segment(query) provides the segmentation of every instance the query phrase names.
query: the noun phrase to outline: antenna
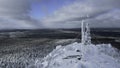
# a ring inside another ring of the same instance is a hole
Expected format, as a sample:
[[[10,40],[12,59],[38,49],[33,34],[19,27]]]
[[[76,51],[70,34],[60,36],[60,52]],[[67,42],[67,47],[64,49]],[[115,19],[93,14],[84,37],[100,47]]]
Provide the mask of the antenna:
[[[86,23],[86,43],[87,45],[91,44],[91,38],[89,25],[90,24]]]
[[[81,43],[85,44],[83,43],[85,43],[85,32],[84,21],[82,19],[81,26]]]
[[[81,36],[82,40],[81,38],[81,43],[85,45],[90,45],[91,44],[91,40],[90,31],[89,24],[84,22],[83,20],[81,23]]]

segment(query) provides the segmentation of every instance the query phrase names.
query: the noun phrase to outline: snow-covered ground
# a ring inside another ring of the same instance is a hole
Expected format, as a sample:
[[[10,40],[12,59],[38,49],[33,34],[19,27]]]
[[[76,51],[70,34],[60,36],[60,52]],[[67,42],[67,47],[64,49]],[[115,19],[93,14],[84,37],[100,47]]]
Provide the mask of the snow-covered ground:
[[[120,68],[120,53],[117,49],[113,48],[110,44],[104,44],[92,45],[94,44],[88,45],[83,45],[82,43],[78,43],[77,42],[70,44],[66,46],[57,46],[56,49],[55,49],[48,55],[44,58],[42,64],[40,63],[42,62],[36,61],[35,66],[38,66],[36,67],[41,68],[42,65],[42,68]]]

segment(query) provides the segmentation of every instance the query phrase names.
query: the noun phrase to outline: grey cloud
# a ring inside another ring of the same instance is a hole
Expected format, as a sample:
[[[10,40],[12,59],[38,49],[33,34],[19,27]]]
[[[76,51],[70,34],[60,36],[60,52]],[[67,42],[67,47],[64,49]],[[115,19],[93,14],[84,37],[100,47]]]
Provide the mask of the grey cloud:
[[[103,14],[92,19],[85,20],[87,21],[85,22],[89,22],[91,25],[91,27],[100,27],[107,28],[105,27],[114,28],[120,28],[120,10],[114,10],[112,11],[111,11],[105,14]]]
[[[15,28],[20,29],[27,29],[38,28],[42,28],[42,24],[38,21],[34,19],[29,16],[29,12],[31,11],[31,0],[0,0],[0,29],[9,29],[7,28],[12,29],[17,29]]]
[[[0,0],[0,16],[1,16],[5,17],[3,16],[12,17],[18,18],[16,17],[22,17],[27,16],[27,15],[30,10],[30,4],[29,0]]]
[[[80,20],[92,18],[96,17],[100,15],[105,14],[110,11],[116,8],[119,8],[120,4],[119,6],[120,0],[78,0],[78,1],[73,3],[73,4],[66,6],[57,11],[51,16],[44,18],[42,22],[47,24],[43,24],[47,27],[53,28],[55,26],[56,28],[56,26],[65,28],[70,27],[78,27],[80,24]],[[78,23],[78,26],[74,24]],[[65,22],[70,22],[68,23]],[[96,26],[95,24],[94,26]],[[59,26],[60,25],[62,26]],[[101,26],[102,28],[102,25]]]
[[[84,22],[88,22],[90,25],[90,27],[95,28],[120,28],[120,10],[112,10],[114,11],[110,11],[106,13],[102,14],[99,15],[93,18],[89,18],[85,20],[84,21]],[[81,24],[81,20],[77,19],[79,20],[75,19],[77,20],[65,21],[67,22],[64,21],[63,23],[62,22],[56,23],[54,22],[55,23],[50,25],[53,26],[54,24],[55,28],[80,28]],[[60,23],[61,23],[62,23],[61,25]]]
[[[65,6],[57,11],[52,15],[48,17],[43,18],[42,23],[39,21],[32,18],[28,15],[31,10],[30,6],[31,4],[31,2],[29,2],[34,0],[32,0],[0,0],[0,29],[4,29],[8,28],[15,29],[15,28],[20,29],[24,29],[43,28],[71,28],[80,27],[80,23],[84,18],[85,22],[87,22],[92,23],[92,27],[112,27],[109,23],[110,23],[115,27],[120,27],[119,20],[120,17],[119,16],[120,13],[119,12],[120,10],[114,11],[110,11],[116,8],[119,8],[120,0],[78,0],[74,2],[74,3],[67,6]],[[41,0],[35,0],[39,2]],[[99,23],[99,26],[98,25]],[[104,24],[106,25],[103,25]]]
[[[0,16],[0,29],[31,29],[42,28],[40,26],[42,25],[38,22],[40,21],[34,20],[30,19],[32,20],[22,20],[11,18],[1,18]]]

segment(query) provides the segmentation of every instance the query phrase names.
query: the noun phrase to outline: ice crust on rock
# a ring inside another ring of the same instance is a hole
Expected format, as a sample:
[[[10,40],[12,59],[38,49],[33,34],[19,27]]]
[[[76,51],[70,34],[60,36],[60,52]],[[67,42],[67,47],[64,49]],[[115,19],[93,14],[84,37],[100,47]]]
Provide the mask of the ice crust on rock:
[[[53,50],[50,54],[45,57],[42,63],[43,64],[39,64],[38,66],[40,65],[43,67],[41,68],[120,68],[120,53],[117,49],[113,48],[110,44],[104,44],[92,45],[94,44],[88,45],[84,45],[81,43],[79,43],[75,42],[75,43],[65,46],[57,46],[56,49]]]

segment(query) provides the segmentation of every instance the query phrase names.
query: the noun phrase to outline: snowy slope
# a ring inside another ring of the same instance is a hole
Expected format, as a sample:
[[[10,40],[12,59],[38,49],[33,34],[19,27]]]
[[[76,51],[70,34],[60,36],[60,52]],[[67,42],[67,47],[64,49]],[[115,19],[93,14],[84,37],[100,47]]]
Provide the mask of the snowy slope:
[[[113,48],[110,44],[104,44],[96,45],[96,46],[92,44],[90,45],[83,45],[80,43],[75,42],[75,43],[65,46],[57,46],[56,49],[53,50],[50,54],[45,57],[42,63],[43,64],[36,62],[37,64],[35,65],[39,67],[38,68],[40,67],[41,68],[41,65],[44,68],[120,68],[120,53],[117,49]]]

